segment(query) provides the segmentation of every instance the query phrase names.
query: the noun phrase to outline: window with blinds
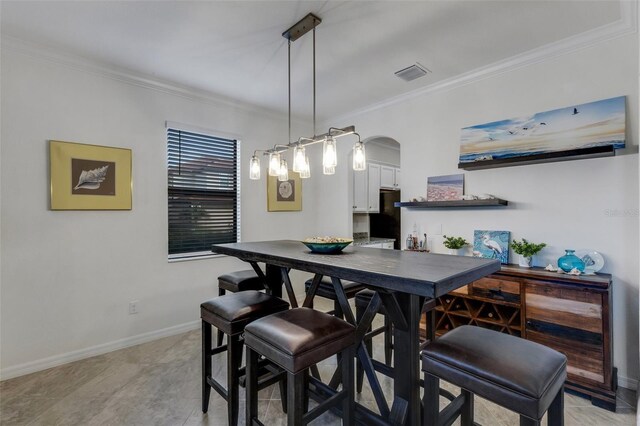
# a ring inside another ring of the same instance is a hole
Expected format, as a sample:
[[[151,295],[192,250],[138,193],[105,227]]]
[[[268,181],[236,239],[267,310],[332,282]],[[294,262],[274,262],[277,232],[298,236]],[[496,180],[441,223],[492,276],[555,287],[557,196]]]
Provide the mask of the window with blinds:
[[[195,257],[211,254],[211,244],[237,242],[239,238],[239,177],[238,169],[239,141],[171,128],[168,128],[168,248],[169,258]]]

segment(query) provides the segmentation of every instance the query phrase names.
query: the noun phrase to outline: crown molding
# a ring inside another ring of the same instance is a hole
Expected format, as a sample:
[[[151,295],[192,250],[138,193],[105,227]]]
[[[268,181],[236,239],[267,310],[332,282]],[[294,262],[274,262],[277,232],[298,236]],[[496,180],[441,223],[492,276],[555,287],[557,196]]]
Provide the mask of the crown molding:
[[[224,97],[218,94],[204,90],[195,88],[123,68],[63,51],[62,49],[28,41],[8,35],[2,33],[1,40],[2,49],[9,49],[33,58],[57,64],[73,70],[90,73],[128,84],[187,99],[217,106],[224,106],[242,110],[251,114],[257,113],[268,118],[286,121],[287,115],[270,109]],[[292,118],[301,123],[307,123],[304,119],[297,117]]]
[[[331,117],[326,121],[339,122],[351,120],[361,115],[378,110],[428,94],[441,91],[451,90],[505,73],[572,53],[595,45],[638,32],[638,0],[620,0],[621,18],[614,22],[516,55],[511,57],[429,85],[370,105],[338,116]]]

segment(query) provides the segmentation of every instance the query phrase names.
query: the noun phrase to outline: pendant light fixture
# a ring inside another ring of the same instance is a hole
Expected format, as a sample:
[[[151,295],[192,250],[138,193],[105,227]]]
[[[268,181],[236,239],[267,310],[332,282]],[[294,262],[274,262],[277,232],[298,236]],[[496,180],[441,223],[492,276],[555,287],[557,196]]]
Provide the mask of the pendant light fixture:
[[[269,156],[268,175],[277,177],[279,181],[288,181],[288,164],[283,154],[291,149],[293,150],[292,167],[293,171],[299,173],[300,178],[309,178],[311,174],[308,158],[305,147],[312,144],[323,142],[323,174],[328,175],[335,174],[338,153],[336,139],[349,135],[354,135],[358,137],[353,149],[353,170],[366,170],[366,161],[364,144],[360,140],[360,135],[356,133],[354,125],[341,128],[331,127],[325,134],[315,135],[316,127],[316,67],[315,28],[321,23],[321,19],[310,12],[303,18],[282,34],[288,41],[288,120],[289,140],[287,144],[276,144],[273,148],[265,150],[256,150],[250,161],[250,179],[255,180],[260,179],[260,160],[257,155],[258,151]],[[291,43],[311,31],[313,31],[313,138],[299,137],[297,141],[291,141]]]

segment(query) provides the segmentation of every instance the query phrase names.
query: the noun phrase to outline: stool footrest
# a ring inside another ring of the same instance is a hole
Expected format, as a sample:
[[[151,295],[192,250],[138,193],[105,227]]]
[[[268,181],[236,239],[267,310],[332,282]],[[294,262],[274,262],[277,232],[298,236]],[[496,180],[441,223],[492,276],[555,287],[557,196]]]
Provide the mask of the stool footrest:
[[[308,424],[316,418],[328,410],[341,403],[344,398],[348,395],[347,391],[343,390],[333,395],[319,404],[312,410],[304,414],[303,418],[304,424]]]
[[[225,352],[227,349],[227,344],[223,344],[225,345],[222,345],[212,348],[210,354],[212,355],[216,355],[220,353]]]
[[[449,426],[454,423],[457,418],[459,417],[461,409],[465,401],[465,397],[464,394],[461,394],[454,399],[440,412],[437,426]]]
[[[209,385],[221,396],[226,400],[228,400],[228,390],[223,387],[215,380],[211,377],[207,377],[206,380]]]
[[[395,373],[394,372],[394,367],[389,366],[377,360],[373,359],[372,358],[371,362],[375,370],[380,373],[385,375],[385,376],[393,378]]]

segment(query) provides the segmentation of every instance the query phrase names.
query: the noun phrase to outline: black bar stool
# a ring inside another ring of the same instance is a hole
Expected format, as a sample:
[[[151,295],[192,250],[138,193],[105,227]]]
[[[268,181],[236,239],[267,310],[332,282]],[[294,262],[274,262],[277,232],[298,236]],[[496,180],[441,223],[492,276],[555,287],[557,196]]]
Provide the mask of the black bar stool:
[[[253,290],[248,290],[237,293],[218,297],[201,304],[202,332],[202,410],[205,414],[208,410],[211,387],[227,401],[228,411],[228,421],[230,426],[236,426],[238,422],[239,400],[238,396],[241,371],[242,353],[243,342],[241,337],[246,325],[259,318],[278,312],[285,311],[289,308],[289,304],[285,301],[276,297]],[[227,385],[226,389],[212,378],[212,356],[227,350]],[[228,336],[226,345],[212,348],[212,334],[211,325]],[[269,386],[279,380],[281,375],[275,373],[262,383],[263,387]],[[281,391],[285,390],[281,385]]]
[[[265,289],[264,283],[254,270],[243,270],[221,275],[218,278],[218,295],[221,296],[225,295],[227,291],[234,293],[250,290],[260,291]],[[224,333],[218,329],[217,336],[217,347],[222,345]]]
[[[339,318],[343,318],[343,312],[333,286],[331,278],[323,275],[315,295],[332,300],[334,303],[334,307],[333,311],[329,312]],[[346,280],[342,280],[342,285],[347,299],[354,298],[357,293],[366,288],[364,285],[356,282]],[[305,292],[309,292],[313,280],[311,278],[305,282]]]
[[[262,424],[257,418],[257,382],[256,371],[259,354],[283,368],[287,374],[287,413],[289,426],[302,426],[310,422],[327,410],[342,403],[343,425],[352,425],[354,421],[355,402],[353,391],[353,365],[355,334],[354,326],[329,314],[308,308],[296,308],[265,317],[251,323],[245,329],[245,343],[247,347],[246,425]],[[309,368],[321,361],[339,353],[343,385],[342,390],[306,413],[308,372]]]
[[[548,410],[548,425],[553,426],[563,426],[563,399],[567,360],[564,355],[545,346],[513,336],[474,326],[460,326],[428,344],[422,352],[422,368],[425,373],[424,412],[423,425],[451,424],[460,414],[462,426],[474,426],[474,409],[473,398],[475,394],[520,414],[520,426],[539,426],[544,415]],[[438,400],[440,378],[462,388],[462,393],[440,412]]]
[[[368,352],[371,356],[373,353],[373,344],[372,340],[374,336],[384,333],[384,354],[385,364],[390,367],[392,358],[393,348],[392,337],[393,333],[392,324],[383,305],[379,306],[378,313],[384,316],[384,325],[374,330],[368,331],[365,337],[364,342]],[[369,304],[375,293],[373,290],[366,289],[360,291],[355,295],[356,315],[357,324],[361,321]],[[356,387],[358,394],[362,391],[364,376],[364,371],[359,360],[356,365]],[[374,363],[374,368],[377,366]]]

